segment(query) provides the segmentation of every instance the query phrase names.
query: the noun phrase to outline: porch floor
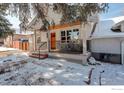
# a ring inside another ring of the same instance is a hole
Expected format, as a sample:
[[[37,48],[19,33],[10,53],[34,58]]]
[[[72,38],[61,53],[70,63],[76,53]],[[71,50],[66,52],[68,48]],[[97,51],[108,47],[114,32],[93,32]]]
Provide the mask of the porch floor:
[[[71,53],[67,54],[68,53],[62,53],[50,52],[49,55],[50,58],[60,59],[70,61],[70,62],[82,64],[82,60],[83,56],[82,54],[69,54]]]

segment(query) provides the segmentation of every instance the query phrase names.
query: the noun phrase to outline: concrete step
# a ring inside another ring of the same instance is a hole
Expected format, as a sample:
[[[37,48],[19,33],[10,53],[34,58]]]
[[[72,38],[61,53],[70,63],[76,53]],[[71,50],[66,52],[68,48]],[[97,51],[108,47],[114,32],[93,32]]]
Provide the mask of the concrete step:
[[[40,54],[40,57],[39,54],[30,54],[29,57],[38,58],[43,59],[48,58],[48,54]]]

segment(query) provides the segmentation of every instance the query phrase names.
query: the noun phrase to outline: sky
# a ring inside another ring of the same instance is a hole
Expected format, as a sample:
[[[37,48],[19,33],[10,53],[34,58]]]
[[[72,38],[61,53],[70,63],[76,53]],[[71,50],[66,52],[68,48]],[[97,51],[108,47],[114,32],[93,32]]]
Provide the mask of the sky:
[[[20,22],[18,17],[12,16],[8,16],[6,17],[13,26],[11,27],[13,28],[17,28],[18,30]]]
[[[107,19],[108,18],[120,16],[124,15],[124,3],[111,3],[110,2],[108,11],[109,12],[100,14],[100,19],[102,20],[103,19]],[[19,23],[20,23],[17,17],[15,17],[7,16],[7,17],[9,20],[12,25],[13,23],[13,28],[19,28]]]
[[[124,16],[124,3],[111,3],[110,2],[108,11],[109,12],[100,14],[100,18],[101,20],[104,19],[111,18],[111,17]]]

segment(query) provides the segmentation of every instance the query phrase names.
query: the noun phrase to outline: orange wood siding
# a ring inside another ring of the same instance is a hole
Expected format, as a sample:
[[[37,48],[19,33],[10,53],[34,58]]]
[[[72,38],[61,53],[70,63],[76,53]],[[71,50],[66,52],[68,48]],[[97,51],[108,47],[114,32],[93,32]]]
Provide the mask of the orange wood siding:
[[[58,24],[60,25],[51,26],[50,25],[49,30],[54,30],[64,28],[77,25],[80,25],[80,21],[76,21],[72,23]]]
[[[25,42],[13,41],[13,48],[16,48],[22,50],[28,50],[29,48],[29,42]]]
[[[19,41],[13,41],[13,48],[18,48],[19,50]]]

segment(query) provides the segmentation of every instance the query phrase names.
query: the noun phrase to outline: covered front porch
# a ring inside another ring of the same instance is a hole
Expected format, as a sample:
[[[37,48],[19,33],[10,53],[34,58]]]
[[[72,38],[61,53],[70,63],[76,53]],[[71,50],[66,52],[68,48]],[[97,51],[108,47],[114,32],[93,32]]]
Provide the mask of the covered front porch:
[[[53,27],[48,27],[50,28],[46,31],[42,29],[40,29],[42,25],[43,25],[41,20],[40,19],[36,20],[38,18],[36,17],[29,25],[29,30],[32,30],[34,33],[33,42],[33,47],[32,51],[35,52],[32,54],[36,54],[38,59],[40,59],[40,55],[43,55],[39,53],[41,53],[45,54],[44,57],[47,53],[48,54],[47,56],[57,58],[63,58],[69,59],[76,60],[80,61],[80,64],[84,58],[85,59],[84,62],[86,62],[86,58],[88,51],[89,49],[90,51],[90,43],[87,41],[90,39],[88,39],[91,35],[92,30],[96,25],[95,26],[93,22],[90,22],[84,26],[83,24],[80,24],[80,22],[76,22],[69,24],[57,24]],[[62,55],[59,57],[58,56],[58,55]],[[81,57],[81,56],[85,56],[86,57]],[[34,21],[36,22],[33,22]],[[75,58],[77,59],[74,59]]]

